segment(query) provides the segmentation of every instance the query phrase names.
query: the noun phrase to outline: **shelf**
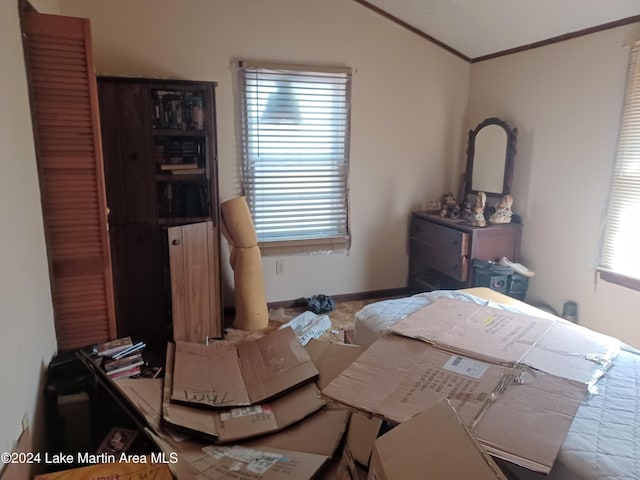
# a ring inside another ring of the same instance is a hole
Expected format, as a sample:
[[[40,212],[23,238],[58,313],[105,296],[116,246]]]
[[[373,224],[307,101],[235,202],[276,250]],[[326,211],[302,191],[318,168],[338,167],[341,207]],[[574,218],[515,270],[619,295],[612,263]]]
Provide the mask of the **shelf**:
[[[212,219],[209,217],[173,217],[169,218],[158,218],[158,224],[164,226],[185,225],[183,224],[202,222],[207,221]]]
[[[162,129],[152,128],[152,136],[167,136],[174,137],[172,136],[195,137],[203,137],[203,138],[207,136],[207,130],[205,129],[200,130],[178,129]]]
[[[159,182],[170,182],[174,183],[179,182],[204,182],[208,181],[208,176],[205,174],[180,174],[176,175],[170,174],[157,174],[155,179]]]

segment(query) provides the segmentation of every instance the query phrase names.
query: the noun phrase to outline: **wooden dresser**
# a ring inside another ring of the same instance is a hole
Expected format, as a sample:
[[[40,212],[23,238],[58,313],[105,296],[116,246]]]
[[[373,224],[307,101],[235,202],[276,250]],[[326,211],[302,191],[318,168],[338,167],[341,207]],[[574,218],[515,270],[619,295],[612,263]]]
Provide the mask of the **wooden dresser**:
[[[522,225],[516,223],[493,225],[489,224],[485,227],[474,227],[460,220],[449,219],[423,212],[413,212],[410,220],[409,251],[409,288],[412,293],[441,289],[452,289],[474,287],[472,261],[475,259],[495,261],[504,256],[515,262],[518,258],[520,245]]]

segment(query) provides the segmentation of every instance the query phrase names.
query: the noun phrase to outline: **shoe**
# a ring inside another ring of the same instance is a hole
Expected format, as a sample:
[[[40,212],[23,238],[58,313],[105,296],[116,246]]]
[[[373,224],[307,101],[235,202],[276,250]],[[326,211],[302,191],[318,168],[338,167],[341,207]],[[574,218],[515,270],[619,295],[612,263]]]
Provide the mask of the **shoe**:
[[[510,261],[507,257],[503,257],[497,262],[501,265],[510,267],[514,272],[527,277],[531,277],[535,276],[535,272],[527,268],[521,264]]]

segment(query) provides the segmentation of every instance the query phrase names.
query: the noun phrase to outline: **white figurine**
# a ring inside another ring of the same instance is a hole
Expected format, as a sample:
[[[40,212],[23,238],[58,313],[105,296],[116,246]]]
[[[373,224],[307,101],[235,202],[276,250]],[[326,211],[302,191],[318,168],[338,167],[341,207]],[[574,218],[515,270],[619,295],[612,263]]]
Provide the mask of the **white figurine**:
[[[485,207],[486,203],[486,194],[483,192],[478,192],[476,199],[476,205],[473,210],[472,225],[479,227],[486,227],[486,220],[484,214]]]
[[[502,200],[496,205],[496,210],[494,214],[492,214],[488,221],[493,224],[501,224],[510,223],[512,218],[512,212],[511,207],[513,203],[513,197],[508,194],[503,196]]]

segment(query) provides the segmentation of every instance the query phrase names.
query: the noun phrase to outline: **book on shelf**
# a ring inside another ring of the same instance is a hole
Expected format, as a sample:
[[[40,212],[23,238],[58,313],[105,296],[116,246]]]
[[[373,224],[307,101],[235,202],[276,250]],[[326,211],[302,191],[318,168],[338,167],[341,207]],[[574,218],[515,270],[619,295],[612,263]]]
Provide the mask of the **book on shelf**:
[[[152,91],[152,100],[154,115],[153,128],[164,129],[201,130],[204,128],[204,96],[203,92],[192,92],[180,90],[164,90],[158,89]]]
[[[207,171],[203,168],[193,168],[191,169],[176,169],[171,171],[172,175],[188,175],[203,174]]]
[[[130,337],[124,337],[115,340],[103,343],[98,345],[95,353],[100,356],[112,356],[129,348],[133,345],[132,341]]]
[[[113,379],[120,379],[129,378],[135,376],[140,375],[141,371],[141,365],[136,366],[117,373],[109,372],[108,371],[108,375]]]
[[[133,363],[125,365],[124,366],[107,371],[107,375],[113,378],[116,378],[125,373],[136,369],[140,370],[139,366],[144,365],[144,361],[141,359]]]
[[[160,164],[160,170],[165,171],[173,171],[189,169],[197,169],[199,168],[197,163],[171,163],[167,164]]]
[[[108,372],[133,364],[142,360],[142,353],[136,353],[130,356],[125,356],[119,359],[108,359],[103,362],[104,369]]]

